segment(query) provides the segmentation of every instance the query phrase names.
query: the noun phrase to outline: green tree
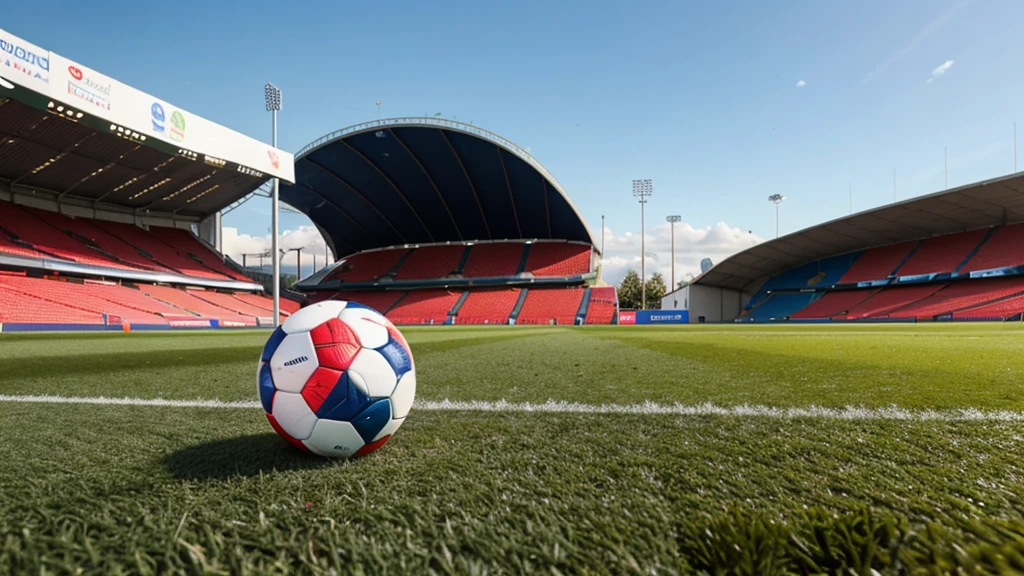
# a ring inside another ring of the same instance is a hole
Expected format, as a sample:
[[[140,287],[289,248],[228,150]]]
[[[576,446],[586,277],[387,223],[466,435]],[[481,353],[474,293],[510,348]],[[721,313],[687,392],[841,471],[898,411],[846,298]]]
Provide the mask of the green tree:
[[[641,295],[641,284],[639,276],[635,270],[629,269],[618,288],[619,306],[623,309],[634,309],[639,308]]]
[[[646,299],[647,309],[654,309],[656,310],[661,308],[661,300],[667,292],[667,288],[664,279],[660,273],[655,273],[646,281]]]

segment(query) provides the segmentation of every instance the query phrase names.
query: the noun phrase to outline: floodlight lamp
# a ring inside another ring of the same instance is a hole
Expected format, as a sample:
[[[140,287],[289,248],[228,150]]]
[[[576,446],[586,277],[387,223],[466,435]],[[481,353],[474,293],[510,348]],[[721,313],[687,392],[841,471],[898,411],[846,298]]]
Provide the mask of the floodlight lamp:
[[[670,223],[676,223],[681,222],[681,216],[679,215],[669,215],[671,216],[667,216],[666,221]]]
[[[267,83],[265,86],[265,102],[267,111],[278,111],[282,110],[282,93],[280,89],[271,83]]]
[[[769,195],[768,200],[771,202],[778,204],[785,200],[786,199],[784,195],[778,194],[774,194],[770,196]]]
[[[648,196],[652,195],[653,191],[652,179],[643,179],[641,180],[633,180],[633,193],[634,197],[640,198],[642,202]]]

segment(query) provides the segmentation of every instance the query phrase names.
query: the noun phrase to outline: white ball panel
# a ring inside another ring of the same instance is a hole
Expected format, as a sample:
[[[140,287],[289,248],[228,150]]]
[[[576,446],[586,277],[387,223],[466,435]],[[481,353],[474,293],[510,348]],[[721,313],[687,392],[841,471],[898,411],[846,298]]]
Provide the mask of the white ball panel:
[[[341,301],[328,300],[310,305],[299,310],[287,318],[282,325],[282,330],[288,334],[295,334],[309,331],[330,318],[338,317],[345,308],[348,303]]]
[[[401,377],[391,396],[393,418],[398,419],[406,417],[410,410],[414,401],[416,389],[416,382],[415,371],[412,370]]]
[[[363,347],[370,348],[378,348],[387,344],[389,337],[387,328],[379,323],[385,322],[384,318],[372,310],[361,308],[348,308],[341,313],[340,319],[351,327],[356,333]]]
[[[272,413],[277,422],[286,433],[296,439],[303,440],[310,437],[318,420],[316,416],[311,410],[305,400],[300,394],[296,394],[278,391],[274,397]]]
[[[300,392],[318,366],[316,350],[308,332],[287,335],[271,358],[270,362],[273,379],[276,389],[288,392]]]
[[[356,356],[349,368],[349,375],[353,382],[361,381],[365,387],[367,394],[374,398],[389,397],[395,388],[397,378],[391,366],[381,353],[364,347]]]
[[[341,458],[349,458],[365,444],[356,429],[350,423],[332,420],[319,420],[310,436],[303,443],[314,452],[328,457]]]
[[[372,440],[375,442],[388,435],[393,435],[404,422],[404,418],[392,418],[385,426]]]

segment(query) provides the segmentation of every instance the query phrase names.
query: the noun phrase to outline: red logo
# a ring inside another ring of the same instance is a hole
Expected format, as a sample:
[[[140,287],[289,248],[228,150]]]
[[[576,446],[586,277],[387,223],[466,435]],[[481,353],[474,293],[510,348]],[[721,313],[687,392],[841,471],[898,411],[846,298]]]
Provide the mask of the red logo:
[[[77,81],[81,81],[83,78],[83,72],[78,68],[74,66],[68,66],[68,70],[71,76]]]
[[[619,315],[619,325],[629,325],[636,324],[636,311],[621,311]]]
[[[275,169],[279,169],[280,165],[280,161],[278,153],[274,150],[268,150],[268,155],[272,165]]]

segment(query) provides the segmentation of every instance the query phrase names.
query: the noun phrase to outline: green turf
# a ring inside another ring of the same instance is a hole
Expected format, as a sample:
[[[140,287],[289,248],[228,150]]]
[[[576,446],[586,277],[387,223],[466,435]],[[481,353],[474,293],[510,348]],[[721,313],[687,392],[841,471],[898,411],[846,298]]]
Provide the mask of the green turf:
[[[392,574],[597,573],[615,574],[734,573],[1005,573],[1024,569],[1024,424],[992,422],[920,422],[575,414],[547,414],[415,411],[388,446],[372,456],[351,462],[328,462],[299,454],[274,435],[259,410],[3,403],[0,408],[0,573],[335,573]],[[558,399],[592,403],[674,402],[787,406],[882,406],[1024,410],[1024,334],[1018,325],[959,326],[615,328],[442,328],[405,330],[416,358],[420,399],[540,401]],[[267,332],[0,336],[0,393],[194,399],[255,400],[255,363]]]

